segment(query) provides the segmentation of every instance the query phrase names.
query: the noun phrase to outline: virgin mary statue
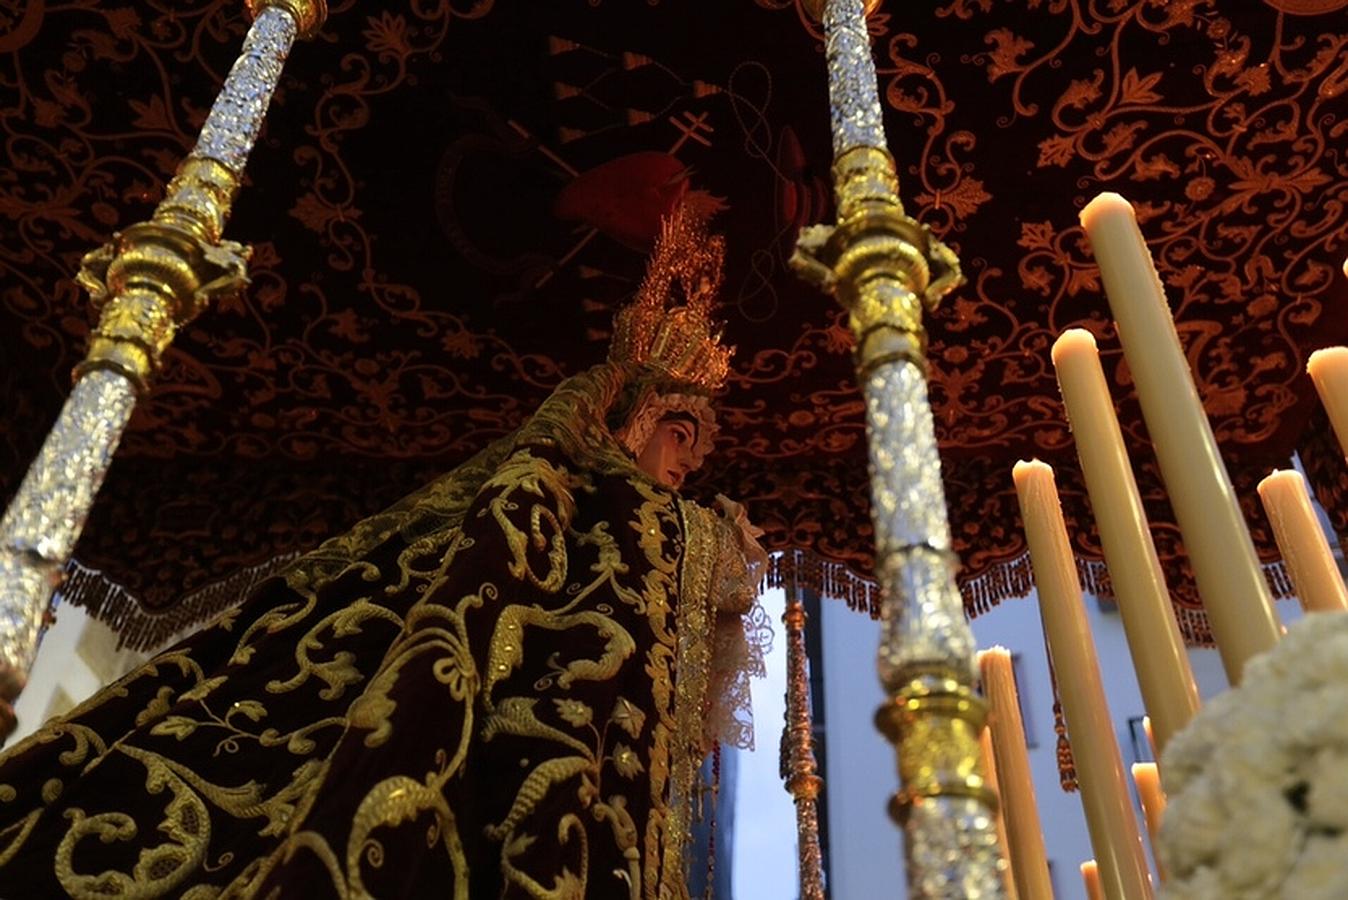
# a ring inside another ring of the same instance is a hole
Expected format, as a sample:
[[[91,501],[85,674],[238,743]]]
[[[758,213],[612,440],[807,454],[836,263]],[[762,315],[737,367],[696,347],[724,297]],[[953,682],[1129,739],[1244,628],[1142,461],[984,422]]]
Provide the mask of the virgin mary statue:
[[[191,639],[161,654],[0,757],[0,892],[13,897],[222,897],[687,898],[686,854],[699,765],[715,741],[747,745],[747,677],[760,663],[757,628],[745,628],[765,558],[740,507],[722,497],[712,510],[681,498],[679,488],[712,448],[715,426],[708,398],[727,375],[729,358],[710,319],[724,249],[694,214],[679,210],[665,224],[637,299],[617,316],[609,360],[562,383],[522,428],[387,510],[332,538]]]

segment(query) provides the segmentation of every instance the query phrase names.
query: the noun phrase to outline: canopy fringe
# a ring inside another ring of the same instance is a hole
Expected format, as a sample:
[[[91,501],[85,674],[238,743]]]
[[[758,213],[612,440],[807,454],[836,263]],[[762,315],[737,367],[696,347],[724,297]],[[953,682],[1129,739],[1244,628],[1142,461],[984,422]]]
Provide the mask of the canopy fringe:
[[[856,574],[844,563],[825,559],[808,550],[793,548],[771,554],[764,584],[765,588],[784,588],[793,586],[812,591],[827,599],[844,601],[850,609],[867,614],[877,621],[881,617],[880,589],[872,579]]]
[[[97,570],[72,559],[58,597],[86,609],[91,615],[109,625],[119,636],[120,644],[142,652],[159,646],[172,637],[207,620],[241,602],[265,579],[279,572],[301,554],[297,552],[278,556],[198,589],[161,612],[145,610],[132,593]],[[870,577],[858,574],[845,563],[824,558],[810,550],[793,548],[773,553],[764,580],[764,588],[788,587],[793,583],[829,599],[844,601],[849,608],[878,620],[881,615],[881,591]],[[958,585],[970,618],[986,613],[1003,601],[1030,595],[1035,585],[1028,552],[996,564]],[[1188,645],[1212,646],[1214,642],[1205,613],[1184,595],[1175,608],[1181,634]],[[1084,590],[1105,601],[1113,600],[1113,586],[1103,561],[1077,557],[1077,570]],[[1273,596],[1280,599],[1295,596],[1295,588],[1282,560],[1262,564]]]
[[[142,652],[151,651],[242,602],[265,580],[283,569],[300,554],[296,552],[277,556],[258,565],[243,569],[188,594],[163,611],[147,611],[134,595],[122,585],[109,579],[99,570],[87,567],[74,558],[68,564],[65,578],[57,594],[57,600],[80,606],[92,616],[108,625],[118,636],[117,650],[126,647]]]

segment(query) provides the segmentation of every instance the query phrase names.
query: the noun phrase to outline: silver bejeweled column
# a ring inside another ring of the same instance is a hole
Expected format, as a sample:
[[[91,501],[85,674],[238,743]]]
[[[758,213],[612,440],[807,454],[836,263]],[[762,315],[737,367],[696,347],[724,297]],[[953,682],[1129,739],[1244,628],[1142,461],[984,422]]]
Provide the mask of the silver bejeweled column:
[[[312,34],[327,16],[324,0],[251,0],[255,20],[190,155],[183,161],[151,219],[117,233],[109,244],[86,255],[78,279],[101,314],[85,358],[75,369],[76,385],[0,522],[0,736],[13,729],[12,701],[20,693],[33,659],[44,616],[136,402],[159,367],[160,357],[178,329],[221,294],[240,289],[246,282],[247,248],[220,238],[246,163],[295,36]]]
[[[894,161],[886,149],[878,91],[862,0],[825,0],[819,12],[825,34],[832,120],[837,225],[811,227],[802,231],[793,263],[800,274],[836,296],[846,309],[857,340],[856,365],[866,406],[877,575],[883,595],[879,674],[889,699],[876,714],[877,725],[896,747],[901,788],[891,803],[891,812],[904,829],[909,894],[921,898],[1001,898],[1004,884],[995,823],[996,797],[984,780],[979,740],[987,709],[975,690],[974,644],[954,578],[955,568],[926,377],[924,312],[962,281],[957,258],[920,223],[906,215],[900,202]]]

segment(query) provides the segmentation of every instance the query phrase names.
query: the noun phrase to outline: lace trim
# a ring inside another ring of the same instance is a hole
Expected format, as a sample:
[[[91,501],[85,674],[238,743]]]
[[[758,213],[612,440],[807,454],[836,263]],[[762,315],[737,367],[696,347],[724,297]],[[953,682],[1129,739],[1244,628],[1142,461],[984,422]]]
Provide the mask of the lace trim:
[[[688,413],[695,416],[699,423],[696,443],[693,449],[695,468],[699,467],[712,448],[715,436],[719,429],[709,400],[704,396],[672,393],[657,393],[652,389],[640,402],[635,411],[624,425],[617,430],[615,437],[635,456],[639,456],[649,441],[658,423],[671,413]]]
[[[713,570],[712,601],[717,613],[712,639],[713,653],[707,695],[707,710],[703,732],[705,745],[709,746],[717,742],[742,749],[754,749],[754,738],[750,678],[766,676],[765,658],[771,647],[774,635],[769,616],[758,601],[759,587],[768,568],[769,556],[757,541],[764,531],[749,523],[744,506],[719,494],[716,499],[723,515],[718,521],[717,561]]]

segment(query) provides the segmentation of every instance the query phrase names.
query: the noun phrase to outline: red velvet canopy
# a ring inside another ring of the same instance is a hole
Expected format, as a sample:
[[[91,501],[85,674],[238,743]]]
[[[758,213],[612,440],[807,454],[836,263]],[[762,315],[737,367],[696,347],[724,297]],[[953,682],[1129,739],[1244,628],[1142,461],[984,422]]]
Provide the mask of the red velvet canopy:
[[[738,346],[716,458],[692,489],[743,498],[771,543],[818,586],[865,603],[871,559],[861,402],[853,384],[849,335],[836,305],[793,277],[784,265],[800,225],[831,220],[827,100],[820,34],[793,0],[508,3],[503,0],[419,0],[335,5],[320,36],[294,49],[228,233],[255,246],[249,290],[184,328],[126,437],[79,548],[74,595],[143,643],[220,603],[279,554],[295,553],[395,499],[515,426],[561,378],[603,358],[611,313],[633,292],[655,221],[675,198],[696,191],[728,236],[727,337]],[[1112,188],[1132,199],[1160,267],[1201,392],[1264,560],[1278,556],[1252,487],[1298,449],[1341,534],[1348,530],[1348,479],[1303,370],[1309,351],[1348,339],[1342,259],[1348,239],[1348,21],[1345,0],[946,0],[932,4],[889,3],[871,20],[888,129],[907,207],[959,251],[969,282],[930,317],[931,384],[951,518],[971,612],[1031,586],[1009,467],[1034,454],[1055,465],[1084,572],[1103,590],[1099,549],[1047,352],[1061,330],[1082,325],[1097,334],[1187,637],[1208,638],[1077,213],[1094,193]],[[0,497],[12,493],[63,399],[93,316],[72,278],[82,254],[149,213],[193,139],[247,25],[237,0],[126,4],[0,0],[0,354]]]

